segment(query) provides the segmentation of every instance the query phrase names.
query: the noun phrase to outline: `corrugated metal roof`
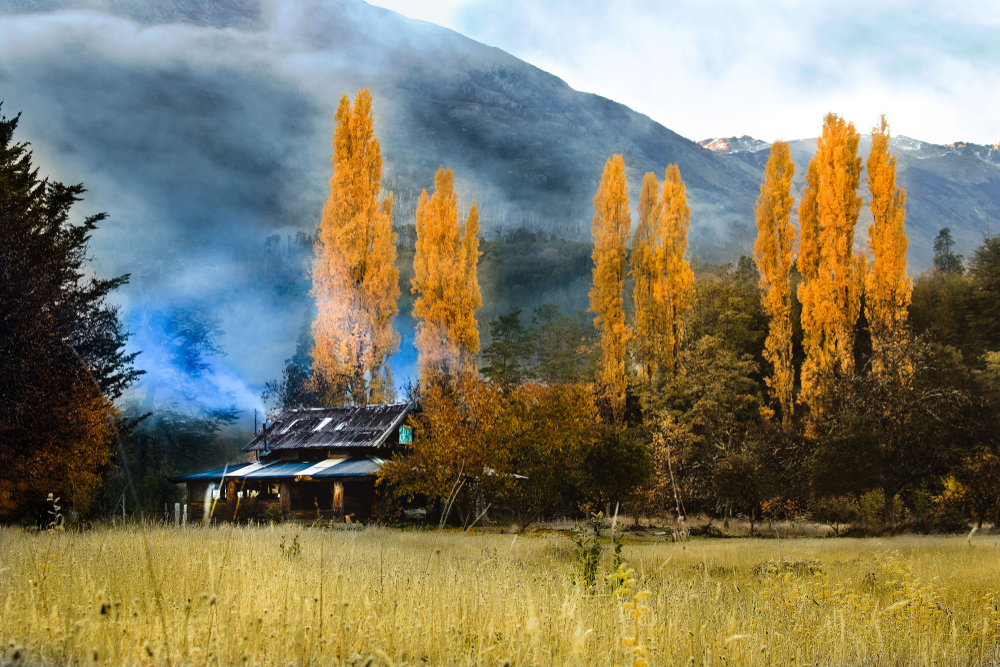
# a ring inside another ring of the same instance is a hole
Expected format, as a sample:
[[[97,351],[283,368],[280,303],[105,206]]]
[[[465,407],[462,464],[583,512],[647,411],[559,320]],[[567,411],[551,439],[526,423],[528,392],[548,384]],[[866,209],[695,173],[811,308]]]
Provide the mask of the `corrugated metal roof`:
[[[270,464],[264,462],[256,461],[248,464],[237,465],[230,467],[225,476],[228,477],[240,478],[244,477],[250,473],[261,469]]]
[[[178,476],[170,479],[174,483],[194,481],[220,482],[224,477],[230,480],[247,480],[307,477],[313,479],[376,475],[379,471],[384,461],[375,457],[352,457],[324,466],[330,460],[306,462],[277,462],[254,465],[243,463],[236,463],[207,471]]]
[[[181,475],[169,478],[173,483],[192,481],[221,481],[225,472],[245,467],[246,463],[235,463],[225,466],[216,468],[206,471]]]
[[[319,479],[337,477],[375,475],[381,470],[382,460],[373,458],[351,458],[343,462],[334,466],[321,470],[310,475],[311,479]]]
[[[408,403],[348,407],[289,410],[281,414],[267,429],[268,449],[273,450],[311,448],[324,449],[381,446],[412,410],[413,405]],[[242,451],[264,451],[264,433],[262,431]]]
[[[244,479],[280,478],[283,477],[293,477],[305,470],[314,464],[310,462],[298,462],[296,463],[276,463],[257,470],[245,475]]]

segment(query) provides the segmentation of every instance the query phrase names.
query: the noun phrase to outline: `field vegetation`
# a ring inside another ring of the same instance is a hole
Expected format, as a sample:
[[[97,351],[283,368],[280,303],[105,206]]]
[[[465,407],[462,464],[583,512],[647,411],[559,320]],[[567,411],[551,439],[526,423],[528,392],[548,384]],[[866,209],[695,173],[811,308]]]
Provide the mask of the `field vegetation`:
[[[572,542],[557,531],[512,535],[367,529],[355,531],[279,526],[176,529],[117,525],[81,532],[30,532],[13,528],[0,529],[0,662],[7,664],[111,665],[614,665],[767,665],[782,664],[897,665],[994,664],[998,654],[997,559],[1000,541],[994,536],[866,539],[726,539],[624,544],[617,558],[609,541],[603,545],[594,586],[588,586]]]

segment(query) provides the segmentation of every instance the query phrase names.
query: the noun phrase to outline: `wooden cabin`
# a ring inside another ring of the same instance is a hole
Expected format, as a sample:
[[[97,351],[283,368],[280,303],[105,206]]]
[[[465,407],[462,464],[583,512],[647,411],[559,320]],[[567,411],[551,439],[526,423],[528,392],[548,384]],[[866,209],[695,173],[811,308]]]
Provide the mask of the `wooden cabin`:
[[[243,505],[242,517],[266,518],[269,507],[278,507],[285,519],[317,519],[368,522],[373,515],[376,496],[375,480],[383,462],[411,444],[410,427],[404,424],[413,407],[411,403],[289,410],[267,425],[243,449],[250,460],[204,471],[175,477],[171,481],[186,484],[190,520],[203,519],[206,507],[214,507],[213,517],[224,520],[233,519],[239,505]]]

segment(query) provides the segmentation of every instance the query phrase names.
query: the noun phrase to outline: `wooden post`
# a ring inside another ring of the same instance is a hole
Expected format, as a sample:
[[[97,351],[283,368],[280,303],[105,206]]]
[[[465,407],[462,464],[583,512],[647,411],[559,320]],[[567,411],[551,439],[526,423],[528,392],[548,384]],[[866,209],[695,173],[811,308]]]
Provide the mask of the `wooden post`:
[[[179,527],[180,523],[181,515],[181,503],[175,503],[175,507],[174,518],[175,527]]]
[[[184,503],[183,510],[182,525],[185,527],[188,519],[188,509],[189,505]]]
[[[287,482],[284,481],[280,482],[279,499],[281,510],[286,513],[290,511],[291,491],[291,485]]]

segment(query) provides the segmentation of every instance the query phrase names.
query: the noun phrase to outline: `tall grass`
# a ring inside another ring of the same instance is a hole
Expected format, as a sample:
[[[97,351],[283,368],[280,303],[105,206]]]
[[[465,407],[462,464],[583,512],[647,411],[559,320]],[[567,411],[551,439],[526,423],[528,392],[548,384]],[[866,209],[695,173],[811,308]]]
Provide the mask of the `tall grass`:
[[[649,665],[761,665],[784,664],[895,665],[988,664],[998,660],[1000,552],[995,538],[936,538],[757,540],[745,539],[626,545],[623,554],[633,573],[632,595],[648,590],[640,620],[628,616],[627,595],[614,595],[614,581],[600,581],[593,595],[581,581],[569,540],[560,535],[511,536],[366,530],[353,532],[285,527],[147,528],[148,561],[139,528],[119,527],[55,534],[0,530],[0,662],[70,665],[310,665],[427,663],[437,665],[632,665],[635,642],[642,642]],[[611,571],[610,548],[601,571]],[[299,550],[289,549],[297,533]]]

